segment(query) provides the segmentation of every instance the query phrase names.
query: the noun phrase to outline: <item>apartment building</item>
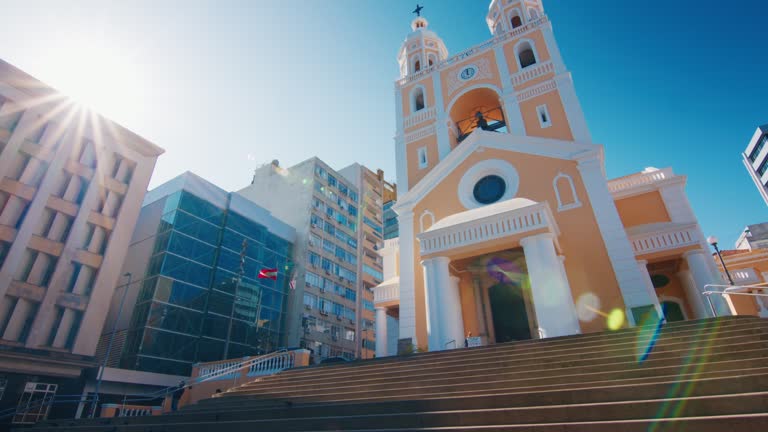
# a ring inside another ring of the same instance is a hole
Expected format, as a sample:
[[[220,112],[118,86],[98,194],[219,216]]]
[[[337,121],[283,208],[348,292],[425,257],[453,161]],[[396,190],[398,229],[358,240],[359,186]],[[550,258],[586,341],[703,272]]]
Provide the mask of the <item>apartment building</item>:
[[[768,124],[758,127],[750,140],[746,149],[742,154],[743,162],[752,179],[766,204],[768,206],[768,148],[765,143],[768,143]]]
[[[163,153],[162,149],[115,123],[79,106],[53,89],[7,63],[0,62],[0,410],[18,407],[13,423],[32,423],[49,415],[49,407],[44,405],[27,407],[29,401],[50,398],[57,394],[76,394],[82,386],[84,369],[95,366],[94,353],[145,192],[158,156]]]
[[[238,193],[266,208],[276,217],[294,227],[297,235],[294,250],[297,284],[288,297],[286,332],[286,345],[303,347],[312,350],[313,361],[318,362],[324,358],[341,356],[348,359],[373,356],[373,320],[371,296],[366,296],[364,286],[373,286],[374,277],[363,271],[367,265],[363,263],[365,233],[376,225],[381,233],[381,223],[364,214],[361,187],[317,158],[312,158],[289,168],[280,167],[277,161],[255,170],[252,183]],[[362,179],[363,170],[350,168],[348,172],[352,178]],[[371,313],[362,312],[368,308]]]
[[[357,356],[364,359],[373,358],[375,354],[375,317],[373,288],[381,283],[383,276],[383,270],[381,258],[377,252],[383,243],[384,230],[383,223],[383,203],[388,184],[384,179],[384,172],[380,169],[374,172],[358,163],[354,163],[340,170],[341,174],[356,186],[360,192],[360,204],[358,238],[358,267],[357,272],[359,276],[358,287],[358,302],[357,307],[359,318],[357,322],[357,331],[360,336],[357,348]]]

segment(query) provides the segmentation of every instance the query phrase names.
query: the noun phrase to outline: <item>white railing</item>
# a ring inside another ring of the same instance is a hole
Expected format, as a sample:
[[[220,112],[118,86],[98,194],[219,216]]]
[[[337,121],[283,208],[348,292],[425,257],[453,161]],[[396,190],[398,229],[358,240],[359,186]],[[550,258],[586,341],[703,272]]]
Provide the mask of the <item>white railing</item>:
[[[640,173],[608,181],[608,187],[611,193],[614,193],[640,186],[648,185],[674,177],[672,171],[669,167],[664,169]]]
[[[247,370],[246,375],[249,377],[267,375],[271,375],[286,369],[292,368],[294,364],[294,353],[291,351],[282,350],[273,353],[258,357],[246,359],[241,361],[236,360],[219,362],[214,362],[200,365],[197,371],[197,375],[192,377],[194,383],[199,383],[212,380],[221,379],[232,379],[241,376],[243,370]]]
[[[374,304],[379,303],[393,301],[398,301],[400,297],[399,288],[399,283],[394,284],[383,286],[378,286],[373,288],[374,296]]]
[[[697,230],[693,227],[679,228],[671,230],[648,233],[630,236],[630,240],[632,244],[635,255],[645,254],[667,250],[698,244]]]
[[[395,248],[399,247],[399,237],[398,237],[390,239],[384,240],[384,244],[383,248]]]
[[[135,407],[126,406],[121,408],[119,411],[118,417],[130,417],[153,416],[153,410],[162,410],[162,407],[139,407],[137,406]]]
[[[436,107],[432,107],[418,111],[404,119],[404,128],[408,128],[434,118],[436,114]]]
[[[705,285],[702,293],[706,298],[711,312],[714,317],[718,317],[717,309],[713,303],[711,297],[713,295],[719,295],[724,298],[730,298],[731,295],[738,295],[754,297],[758,310],[758,316],[763,317],[768,317],[768,287],[766,282],[761,284],[745,285],[731,285],[709,284]],[[735,314],[735,309],[730,311]]]
[[[517,86],[522,84],[528,81],[539,77],[545,75],[554,71],[554,66],[551,60],[543,63],[526,68],[519,72],[511,76],[513,86]]]
[[[449,66],[481,53],[497,44],[513,38],[517,37],[534,30],[549,21],[546,15],[541,17],[511,31],[491,39],[485,42],[469,48],[439,63],[417,73],[408,75],[396,81],[397,86],[402,86],[408,83],[416,81],[435,71],[444,69]]]
[[[433,232],[429,231],[423,233],[418,236],[422,256],[429,254],[478,243],[485,242],[513,235],[549,227],[551,223],[548,208],[544,202],[519,209],[502,213],[440,229]]]

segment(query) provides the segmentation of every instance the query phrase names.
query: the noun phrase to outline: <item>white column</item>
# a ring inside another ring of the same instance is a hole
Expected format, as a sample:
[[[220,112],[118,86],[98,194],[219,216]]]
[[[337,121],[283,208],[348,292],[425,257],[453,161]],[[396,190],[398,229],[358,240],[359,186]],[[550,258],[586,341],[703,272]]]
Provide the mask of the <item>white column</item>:
[[[722,291],[722,288],[704,288],[709,284],[716,284],[723,285],[722,281],[717,280],[712,273],[706,260],[711,259],[703,250],[693,250],[684,253],[683,256],[686,260],[697,292],[693,294],[703,297],[704,290],[717,291]],[[733,315],[734,311],[728,300],[722,296],[714,293],[710,297],[715,308],[718,316],[724,316]],[[707,308],[709,306],[707,301]]]
[[[451,275],[449,288],[446,294],[441,297],[446,300],[447,305],[453,310],[452,314],[453,316],[449,322],[451,330],[451,339],[455,340],[455,348],[462,348],[464,345],[464,341],[466,336],[464,328],[462,309],[460,294],[459,278]],[[452,343],[449,347],[454,345]]]
[[[637,262],[641,273],[642,273],[646,283],[646,286],[649,298],[650,298],[657,312],[659,318],[664,317],[663,312],[660,305],[651,277],[648,271],[647,266],[648,262],[645,260],[638,260]]]
[[[690,271],[685,270],[677,273],[677,276],[682,284],[685,292],[688,303],[692,310],[694,319],[701,319],[710,317],[711,313],[703,298],[703,297],[696,287],[696,286]]]
[[[375,307],[376,312],[375,323],[376,329],[375,350],[375,354],[377,358],[388,356],[388,350],[387,319],[386,307]]]
[[[583,182],[593,209],[593,213],[598,226],[625,305],[627,309],[627,317],[630,324],[634,324],[631,310],[635,307],[647,306],[653,304],[653,300],[649,297],[644,277],[637,265],[635,255],[625,229],[620,219],[612,196],[608,188],[602,162],[597,155],[579,161],[577,167],[582,177]]]
[[[589,131],[583,111],[576,93],[574,84],[570,72],[562,73],[554,78],[569,124],[574,140],[578,142],[588,143],[592,143],[591,135]]]
[[[400,237],[399,241],[400,251],[400,299],[399,322],[399,339],[405,339],[410,338],[413,345],[418,345],[416,330],[416,316],[414,259],[414,236],[413,213],[409,210],[405,210],[397,209],[398,215],[399,231]]]
[[[446,257],[437,257],[421,261],[424,268],[424,277],[427,319],[427,327],[429,351],[437,351],[446,349],[446,345],[452,338],[451,320],[455,317],[455,312],[450,291],[451,286],[449,266],[450,260]]]
[[[533,300],[539,327],[549,337],[565,336],[580,333],[580,329],[568,282],[563,276],[559,259],[555,251],[552,233],[546,233],[524,238],[520,241],[524,251]]]

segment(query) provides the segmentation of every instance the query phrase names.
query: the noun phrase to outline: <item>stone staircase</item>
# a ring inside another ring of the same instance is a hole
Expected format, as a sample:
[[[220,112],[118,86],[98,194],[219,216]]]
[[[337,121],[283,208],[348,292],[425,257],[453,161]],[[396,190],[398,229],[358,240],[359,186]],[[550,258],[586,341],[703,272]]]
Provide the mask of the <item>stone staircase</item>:
[[[729,317],[669,324],[660,328],[642,327],[610,332],[522,342],[292,370],[254,381],[189,407],[176,414],[157,417],[56,421],[39,424],[31,430],[179,432],[218,430],[229,432],[250,431],[530,431],[542,432],[665,431],[768,431],[768,320],[751,317]]]

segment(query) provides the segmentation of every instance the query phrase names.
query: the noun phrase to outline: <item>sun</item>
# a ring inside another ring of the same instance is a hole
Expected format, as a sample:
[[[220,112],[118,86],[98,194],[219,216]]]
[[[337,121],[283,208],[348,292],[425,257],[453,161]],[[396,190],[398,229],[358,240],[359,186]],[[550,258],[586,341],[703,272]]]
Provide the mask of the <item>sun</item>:
[[[143,85],[140,68],[134,58],[101,38],[93,38],[79,37],[61,41],[51,50],[46,73],[46,79],[50,85],[79,104],[112,119],[117,120],[130,117],[133,110],[140,110],[143,102]]]

